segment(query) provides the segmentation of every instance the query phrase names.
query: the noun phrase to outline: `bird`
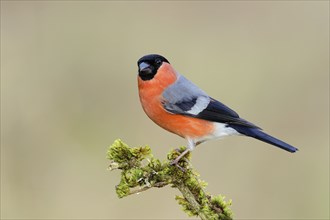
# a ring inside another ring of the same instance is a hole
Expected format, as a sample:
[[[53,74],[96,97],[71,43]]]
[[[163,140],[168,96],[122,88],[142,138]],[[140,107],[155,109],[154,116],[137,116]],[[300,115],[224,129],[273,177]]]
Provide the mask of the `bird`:
[[[150,119],[158,125],[168,131],[186,139],[188,143],[187,147],[171,164],[177,164],[180,159],[189,152],[194,150],[196,146],[206,141],[221,138],[228,136],[246,136],[251,137],[275,146],[292,153],[297,152],[297,148],[266,133],[259,127],[252,123],[242,118],[233,110],[224,104],[209,96],[208,94],[175,70],[167,59],[161,55],[155,54],[150,54],[142,57],[137,61],[138,69],[138,85],[139,97],[143,110]]]

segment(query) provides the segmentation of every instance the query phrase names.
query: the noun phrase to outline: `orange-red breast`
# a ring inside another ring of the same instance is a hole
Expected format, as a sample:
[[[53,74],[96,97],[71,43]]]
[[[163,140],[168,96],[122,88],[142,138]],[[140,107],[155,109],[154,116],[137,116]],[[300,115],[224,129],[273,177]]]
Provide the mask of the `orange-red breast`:
[[[176,72],[167,59],[162,56],[154,54],[144,56],[138,60],[138,83],[139,95],[142,107],[150,119],[163,128],[184,138],[188,141],[188,146],[186,151],[177,158],[176,162],[185,154],[189,151],[193,150],[195,146],[205,141],[232,135],[243,135],[255,138],[283,149],[290,152],[296,152],[298,149],[288,144],[265,133],[257,126],[239,117],[237,113],[222,103],[210,97],[202,90],[183,76]]]

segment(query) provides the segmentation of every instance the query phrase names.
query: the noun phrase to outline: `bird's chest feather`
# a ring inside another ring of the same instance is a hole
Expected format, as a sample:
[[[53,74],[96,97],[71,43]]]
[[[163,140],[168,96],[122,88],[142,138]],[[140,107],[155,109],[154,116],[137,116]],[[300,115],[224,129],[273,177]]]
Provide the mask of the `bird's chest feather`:
[[[214,128],[213,127],[212,123],[207,122],[207,121],[182,115],[177,114],[173,114],[165,110],[162,104],[163,100],[163,92],[168,85],[164,85],[164,81],[158,83],[156,80],[146,81],[141,81],[139,78],[139,95],[141,103],[145,112],[148,116],[153,121],[160,126],[169,131],[183,137],[194,137],[207,135],[207,134],[212,132]]]
[[[155,79],[151,81],[141,81],[139,78],[139,93],[140,101],[145,112],[150,118],[158,124],[161,124],[163,119],[170,116],[171,114],[164,109],[162,105],[162,94],[165,88],[165,86],[160,83]]]

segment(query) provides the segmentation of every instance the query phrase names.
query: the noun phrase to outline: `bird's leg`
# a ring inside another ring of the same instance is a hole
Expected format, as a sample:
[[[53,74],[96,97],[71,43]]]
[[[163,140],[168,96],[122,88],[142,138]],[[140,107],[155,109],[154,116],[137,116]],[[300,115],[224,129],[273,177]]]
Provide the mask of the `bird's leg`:
[[[178,166],[178,163],[182,157],[183,157],[191,150],[188,148],[180,154],[176,159],[170,162],[170,165],[174,165]]]
[[[188,152],[193,150],[196,145],[196,143],[191,139],[187,139],[188,141],[188,146],[177,158],[170,162],[170,165],[175,165],[184,172],[185,172],[185,169],[178,165],[178,163],[182,157],[184,157]]]

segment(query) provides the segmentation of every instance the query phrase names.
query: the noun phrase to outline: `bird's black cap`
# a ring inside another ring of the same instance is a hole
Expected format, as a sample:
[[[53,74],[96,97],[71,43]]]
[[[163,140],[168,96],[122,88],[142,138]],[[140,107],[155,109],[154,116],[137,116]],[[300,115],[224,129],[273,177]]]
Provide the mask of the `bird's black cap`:
[[[148,54],[150,55],[146,55],[140,58],[137,63],[138,63],[138,65],[143,62],[146,62],[150,64],[156,63],[156,61],[166,62],[169,63],[169,61],[164,57],[160,55],[156,54]]]
[[[139,71],[139,77],[144,81],[153,79],[155,75],[156,75],[159,68],[163,63],[164,62],[169,63],[169,61],[164,57],[160,55],[156,54],[149,54],[151,55],[146,55],[139,59],[137,63],[139,68],[138,73]]]

